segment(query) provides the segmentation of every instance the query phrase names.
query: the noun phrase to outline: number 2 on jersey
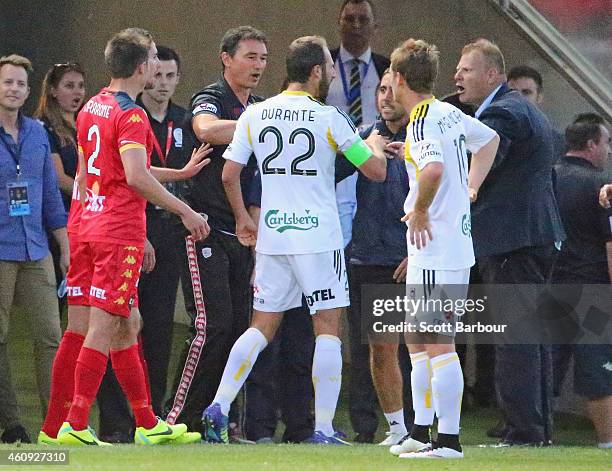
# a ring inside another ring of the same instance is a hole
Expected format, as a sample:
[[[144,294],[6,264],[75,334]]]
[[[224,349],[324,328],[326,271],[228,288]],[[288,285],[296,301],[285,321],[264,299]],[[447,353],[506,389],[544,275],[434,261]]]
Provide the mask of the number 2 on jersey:
[[[88,173],[100,176],[100,169],[94,166],[95,160],[98,156],[100,149],[100,133],[98,125],[94,124],[90,128],[88,132],[88,142],[92,142],[92,137],[95,138],[95,148],[93,152],[88,159],[87,164],[87,169]]]
[[[291,162],[290,169],[291,175],[308,176],[317,176],[317,169],[306,169],[298,168],[299,164],[307,160],[314,155],[315,149],[315,138],[311,131],[305,128],[298,128],[293,131],[289,138],[289,144],[295,144],[296,140],[299,136],[305,136],[308,144],[308,148],[306,152],[298,156]],[[268,155],[262,162],[262,173],[265,175],[286,175],[286,169],[282,167],[272,167],[271,162],[279,156],[283,150],[283,138],[281,133],[276,127],[268,126],[261,131],[259,135],[259,142],[264,143],[267,134],[272,133],[276,139],[276,146],[273,152]]]

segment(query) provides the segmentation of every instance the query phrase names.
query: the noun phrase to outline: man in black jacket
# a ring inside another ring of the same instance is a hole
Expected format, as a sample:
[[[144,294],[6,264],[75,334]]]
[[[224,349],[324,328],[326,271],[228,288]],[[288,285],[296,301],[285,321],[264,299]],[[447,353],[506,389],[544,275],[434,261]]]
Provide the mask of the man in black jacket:
[[[334,61],[335,77],[331,82],[326,103],[337,107],[348,114],[357,128],[374,123],[379,115],[376,105],[376,88],[389,64],[389,59],[371,50],[371,42],[377,29],[374,5],[371,0],[344,0],[339,10],[338,23],[338,30],[340,37],[340,47],[330,51]],[[375,395],[368,367],[368,349],[359,344],[352,358],[351,371],[353,372],[349,386],[349,397],[351,425],[356,433],[355,442],[373,443],[378,420],[373,401]],[[350,260],[349,246],[352,236],[352,224],[357,205],[356,190],[357,172],[337,183],[336,196],[343,236],[346,260]],[[358,318],[359,313],[350,307],[349,318]]]
[[[606,290],[609,285],[612,266],[612,234],[611,229],[612,211],[601,207],[598,203],[598,194],[602,185],[612,178],[607,164],[610,156],[610,135],[603,119],[598,115],[587,113],[578,116],[566,130],[567,152],[556,164],[556,193],[562,218],[568,235],[553,273],[553,282],[563,284],[601,284]],[[578,343],[574,345],[561,345],[560,349],[574,355],[574,391],[586,399],[587,412],[595,427],[599,448],[612,448],[612,367],[612,344]]]
[[[196,243],[194,255],[198,263],[184,263],[183,285],[197,284],[192,293],[186,292],[186,308],[193,321],[190,343],[183,353],[184,364],[175,381],[175,396],[168,415],[169,422],[181,421],[196,429],[200,427],[200,420],[204,407],[212,401],[233,343],[248,326],[251,303],[251,290],[249,282],[253,266],[253,258],[249,249],[239,243],[235,234],[235,220],[221,181],[221,174],[224,162],[223,153],[232,139],[237,120],[248,105],[262,100],[250,92],[257,86],[267,63],[267,44],[265,34],[247,25],[227,30],[221,42],[220,56],[223,66],[223,75],[218,81],[205,87],[193,96],[191,102],[191,126],[195,142],[206,142],[212,144],[211,163],[193,179],[193,185],[187,199],[191,207],[208,215],[211,232],[207,240]],[[242,173],[242,188],[247,192],[255,167],[255,163]],[[202,297],[205,311],[201,306]],[[196,288],[201,285],[201,292]]]
[[[408,176],[403,159],[392,158],[387,165],[387,176],[384,182],[373,182],[359,172],[357,179],[357,210],[355,215],[349,271],[351,304],[348,315],[351,359],[350,368],[350,397],[349,408],[352,425],[359,434],[356,439],[372,442],[379,423],[379,413],[375,403],[379,402],[389,427],[388,435],[381,445],[390,446],[397,444],[406,434],[411,425],[410,359],[405,348],[399,349],[400,364],[398,358],[399,334],[387,344],[369,339],[369,346],[363,341],[368,337],[362,317],[361,300],[362,285],[400,283],[405,283],[407,264],[406,227],[400,220],[403,215],[403,207],[409,188]],[[376,94],[378,109],[382,117],[360,133],[365,139],[375,130],[391,142],[405,142],[409,114],[394,100],[391,88],[392,74],[387,70],[383,75]],[[336,159],[336,181],[357,173],[356,167],[343,157]]]
[[[472,208],[472,233],[477,260],[484,283],[518,283],[533,284],[546,283],[556,254],[555,244],[565,238],[553,190],[551,170],[554,157],[551,125],[539,109],[507,86],[503,55],[496,45],[487,40],[480,39],[463,47],[455,78],[460,101],[478,107],[474,115],[498,133],[501,140],[492,169],[480,190],[479,198]],[[544,345],[497,345],[496,384],[507,427],[502,442],[509,445],[523,444],[539,445],[550,441],[552,432],[551,387],[551,359],[550,348]]]

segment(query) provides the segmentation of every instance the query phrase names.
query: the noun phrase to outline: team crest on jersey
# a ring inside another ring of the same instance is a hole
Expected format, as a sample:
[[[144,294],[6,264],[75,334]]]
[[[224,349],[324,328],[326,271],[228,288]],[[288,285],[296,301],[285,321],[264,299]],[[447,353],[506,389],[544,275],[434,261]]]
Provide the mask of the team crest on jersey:
[[[175,128],[173,132],[174,140],[174,144],[176,148],[182,148],[183,144],[183,132],[181,128]]]
[[[319,227],[319,217],[316,215],[311,215],[309,210],[305,210],[305,215],[300,215],[294,212],[290,213],[282,212],[277,209],[272,209],[267,212],[264,219],[266,226],[282,234],[284,232],[289,230],[306,231]]]
[[[143,121],[141,117],[137,114],[135,113],[131,115],[131,116],[128,120],[128,122],[135,123],[142,123]]]
[[[219,111],[218,110],[216,106],[212,104],[208,103],[203,103],[196,106],[193,111],[193,115],[195,115],[201,112],[207,112],[215,114]]]
[[[103,211],[104,207],[105,196],[101,196],[95,191],[99,188],[94,187],[93,189],[87,189],[86,204],[87,202],[85,209],[92,212],[99,212]]]
[[[471,218],[469,213],[467,213],[463,215],[462,220],[461,230],[463,234],[469,237],[471,237]]]

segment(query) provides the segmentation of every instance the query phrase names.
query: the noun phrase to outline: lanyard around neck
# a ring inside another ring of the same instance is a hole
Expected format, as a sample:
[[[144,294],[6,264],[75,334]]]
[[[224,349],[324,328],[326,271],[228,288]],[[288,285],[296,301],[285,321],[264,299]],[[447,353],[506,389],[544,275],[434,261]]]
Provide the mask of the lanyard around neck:
[[[156,136],[154,136],[154,146],[157,153],[159,157],[161,163],[164,168],[167,164],[167,160],[171,146],[172,142],[173,121],[169,120],[168,122],[166,142],[165,153],[162,153],[161,146]]]
[[[342,79],[343,91],[348,105],[359,95],[360,91],[356,89],[351,90],[347,82],[344,63],[338,53],[338,60],[341,78]],[[366,63],[363,72],[363,81],[366,78],[370,65],[372,61],[372,57],[370,57],[370,62]],[[350,61],[357,60],[360,64],[364,61],[355,58]]]

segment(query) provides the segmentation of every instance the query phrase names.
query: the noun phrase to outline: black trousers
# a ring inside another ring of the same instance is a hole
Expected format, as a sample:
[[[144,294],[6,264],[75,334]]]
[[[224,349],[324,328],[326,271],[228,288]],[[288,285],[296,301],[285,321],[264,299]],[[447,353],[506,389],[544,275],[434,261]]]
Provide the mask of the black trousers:
[[[147,274],[142,274],[139,283],[139,303],[143,324],[141,336],[148,369],[153,409],[156,415],[161,416],[167,388],[168,368],[172,346],[172,339],[177,290],[181,273],[181,266],[185,256],[185,240],[176,217],[157,210],[155,214],[147,214],[147,235],[155,250],[156,262],[154,270]]]
[[[350,295],[351,304],[348,310],[350,353],[351,361],[349,371],[349,414],[352,427],[355,433],[366,434],[374,434],[378,428],[379,418],[379,405],[377,396],[371,377],[369,357],[369,346],[361,342],[361,287],[365,284],[394,284],[393,275],[396,267],[390,266],[370,266],[350,264],[349,269]],[[398,350],[399,361],[403,379],[403,389],[404,415],[407,429],[410,430],[413,420],[413,415],[410,379],[411,367],[410,360],[407,350],[403,344],[403,339],[400,339],[401,344]]]
[[[552,414],[553,380],[551,345],[496,345],[495,380],[501,409],[506,422],[508,433],[505,440],[519,442],[538,442],[552,440]],[[556,256],[554,244],[543,246],[525,247],[512,252],[479,258],[478,263],[483,282],[491,284],[543,284],[549,282],[551,270]]]
[[[155,249],[156,264],[153,271],[147,274],[142,273],[139,282],[139,308],[143,321],[143,329],[141,335],[150,384],[152,406],[156,415],[161,416],[166,392],[168,369],[172,346],[173,324],[177,290],[181,272],[181,268],[185,255],[185,241],[179,220],[164,211],[147,212],[147,237]],[[100,414],[100,435],[105,436],[115,433],[131,435],[134,425],[129,406],[112,370],[110,361],[97,397]]]
[[[278,421],[278,411],[285,426],[285,431],[282,438],[283,442],[299,443],[313,435],[314,427],[314,420],[312,411],[314,394],[312,380],[312,362],[314,350],[314,333],[309,309],[304,305],[286,312],[281,325],[274,339],[260,354],[245,384],[244,431],[247,439],[255,441],[265,437],[274,437]]]
[[[185,259],[182,282],[185,288],[185,302],[187,311],[193,321],[190,335],[185,344],[174,383],[173,392],[167,404],[168,418],[179,423],[185,423],[193,430],[201,430],[201,416],[204,409],[212,402],[220,381],[231,348],[236,340],[248,327],[251,308],[251,290],[249,282],[253,266],[253,259],[250,249],[241,245],[236,237],[213,230],[205,241],[196,243],[197,260],[206,313],[205,319],[197,314],[193,290],[187,288],[192,287],[188,263]]]

